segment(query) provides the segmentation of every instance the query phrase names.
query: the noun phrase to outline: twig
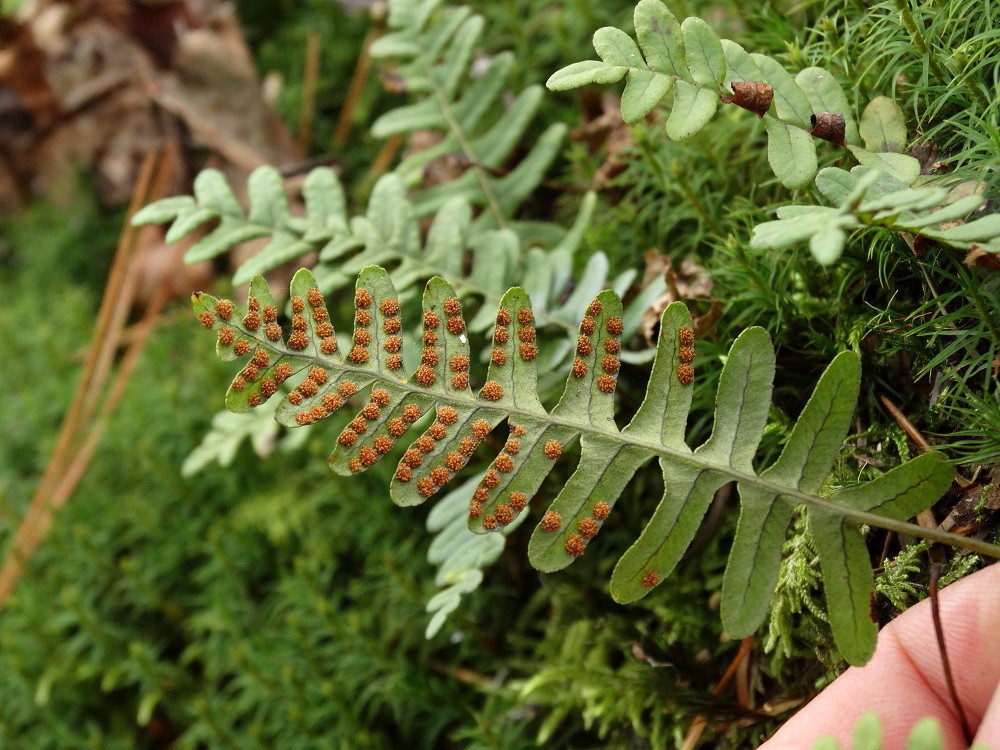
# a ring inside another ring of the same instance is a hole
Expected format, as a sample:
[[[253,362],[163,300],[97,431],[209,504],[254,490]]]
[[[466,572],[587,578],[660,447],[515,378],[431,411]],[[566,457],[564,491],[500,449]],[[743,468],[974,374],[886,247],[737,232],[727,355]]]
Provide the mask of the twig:
[[[735,675],[742,662],[747,658],[754,643],[754,636],[748,636],[742,640],[738,652],[730,663],[725,672],[715,687],[711,691],[714,696],[719,697]],[[704,715],[697,715],[690,726],[680,750],[694,750],[707,726],[708,720]]]
[[[113,343],[108,333],[112,328],[130,264],[130,259],[135,248],[136,229],[126,225],[120,238],[107,283],[95,330],[94,343],[89,350],[80,382],[62,426],[55,450],[43,476],[22,525],[30,523],[32,510],[42,498],[51,492],[58,477],[59,467],[64,465],[74,439],[80,430],[80,426],[92,413],[97,390],[94,385],[101,382],[106,375],[107,365],[111,355],[104,352],[111,347],[113,354]],[[129,216],[141,206],[155,170],[155,159],[150,155],[143,165],[129,210]],[[0,604],[4,599],[3,574],[0,570]]]
[[[879,395],[879,399],[894,418],[899,426],[917,445],[921,452],[926,452],[932,450],[930,445],[919,431],[893,402],[887,396]],[[919,525],[926,528],[937,528],[938,524],[932,509],[928,508],[917,514],[916,520]]]
[[[372,64],[369,48],[382,32],[373,27],[368,30],[363,41],[362,46],[337,124],[331,144],[336,148],[342,147],[346,142],[353,124],[354,114],[370,75]]]
[[[284,165],[278,168],[280,175],[286,179],[305,174],[318,167],[331,166],[336,166],[339,162],[339,158],[331,154],[326,154],[310,158],[291,164]]]
[[[126,320],[138,287],[140,231],[125,222],[103,298],[92,345],[89,351],[80,382],[62,426],[55,450],[0,568],[0,609],[4,605],[31,556],[51,524],[54,511],[66,502],[82,477],[102,433],[100,422],[94,421]],[[143,165],[129,208],[129,216],[150,200],[161,196],[168,181],[166,154],[162,151],[148,156]],[[143,321],[146,325],[146,336],[134,340],[119,370],[114,384],[100,411],[101,421],[114,410],[155,319],[151,308]],[[167,286],[165,280],[153,302],[161,307],[166,300]]]
[[[191,314],[189,307],[183,306],[157,316],[153,323],[154,330],[180,324],[190,324]],[[135,341],[145,335],[143,319],[124,329],[119,337],[119,345],[124,346],[130,345]]]
[[[917,445],[921,452],[928,452],[933,450],[933,448],[924,437],[922,434],[893,402],[886,395],[879,395],[879,399],[885,408],[893,417],[897,422],[900,427]],[[955,481],[961,488],[966,489],[971,486],[971,482],[960,475],[957,472],[954,477]]]
[[[487,687],[493,684],[494,680],[487,676],[466,668],[455,666],[438,659],[430,659],[427,664],[434,670],[443,675],[453,678],[462,683],[479,687]]]
[[[302,98],[300,108],[298,140],[297,145],[300,154],[307,155],[311,140],[315,109],[316,89],[319,67],[319,55],[320,51],[318,35],[315,31],[311,31],[307,34],[302,90]]]
[[[378,179],[389,167],[403,143],[403,135],[397,134],[388,138],[376,156],[369,171],[369,175],[372,180]]]
[[[938,647],[942,662],[943,670],[949,693],[954,708],[958,716],[966,744],[971,746],[973,738],[968,719],[963,706],[959,700],[947,652],[940,612],[938,593],[938,585],[942,570],[940,562],[933,562],[931,568],[929,586],[929,597],[931,601],[931,610]]]

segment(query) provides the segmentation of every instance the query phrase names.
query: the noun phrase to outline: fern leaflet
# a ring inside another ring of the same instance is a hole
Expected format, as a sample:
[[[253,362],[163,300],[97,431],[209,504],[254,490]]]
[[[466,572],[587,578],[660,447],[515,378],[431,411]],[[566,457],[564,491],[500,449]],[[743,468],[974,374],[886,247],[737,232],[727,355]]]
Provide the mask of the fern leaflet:
[[[483,579],[483,569],[492,564],[501,554],[505,546],[506,537],[527,518],[527,514],[520,514],[515,521],[504,527],[497,534],[476,534],[469,530],[467,522],[470,495],[483,479],[484,473],[480,472],[446,494],[428,514],[426,525],[428,531],[435,535],[427,554],[428,561],[439,567],[434,583],[443,589],[427,601],[426,610],[432,615],[425,630],[426,637],[431,638],[438,632],[449,614],[457,608],[462,596],[478,588]]]
[[[611,278],[608,257],[599,251],[591,255],[577,279],[570,276],[574,258],[594,208],[595,194],[584,195],[576,221],[552,250],[532,247],[522,256],[518,239],[512,230],[474,230],[471,205],[461,196],[447,201],[436,214],[424,240],[401,178],[390,174],[376,182],[365,214],[347,218],[341,184],[332,170],[318,167],[308,175],[303,189],[306,217],[291,216],[279,173],[273,167],[258,167],[248,181],[251,209],[245,215],[221,173],[205,169],[195,180],[195,195],[163,199],[141,209],[132,220],[134,224],[171,223],[166,237],[173,243],[204,225],[219,224],[191,246],[184,259],[192,264],[225,252],[243,240],[269,235],[273,239],[264,250],[240,266],[232,283],[241,284],[307,252],[319,252],[319,262],[314,270],[320,288],[327,294],[341,288],[363,267],[375,263],[390,267],[394,281],[404,289],[438,274],[455,280],[456,294],[466,303],[477,299],[482,312],[469,322],[473,332],[487,328],[505,290],[523,280],[523,266],[532,268],[526,287],[541,325],[571,335],[591,296],[607,286],[624,295],[638,275],[631,269]],[[641,326],[643,312],[666,290],[665,280],[659,276],[632,298],[624,313],[624,338],[631,339]],[[543,371],[562,371],[573,346],[566,336],[543,353]],[[624,361],[639,362],[650,359],[652,351],[623,351]]]

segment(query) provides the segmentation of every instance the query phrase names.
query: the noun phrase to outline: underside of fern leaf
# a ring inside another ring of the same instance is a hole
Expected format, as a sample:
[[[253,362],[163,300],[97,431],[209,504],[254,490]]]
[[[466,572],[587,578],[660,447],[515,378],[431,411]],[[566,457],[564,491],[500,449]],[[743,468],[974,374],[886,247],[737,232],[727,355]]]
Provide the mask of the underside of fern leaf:
[[[401,507],[421,504],[461,472],[479,446],[505,420],[509,434],[469,498],[469,527],[479,533],[507,528],[521,515],[551,469],[574,440],[582,441],[579,466],[534,529],[527,553],[534,567],[547,572],[567,567],[591,545],[635,471],[650,459],[659,458],[666,492],[641,535],[619,560],[611,580],[611,596],[623,603],[641,598],[671,572],[691,542],[715,491],[730,481],[738,484],[742,509],[723,588],[722,616],[727,631],[736,638],[753,632],[764,618],[777,577],[782,539],[793,509],[804,502],[826,581],[831,622],[838,646],[850,663],[864,663],[872,652],[876,630],[868,615],[873,578],[860,525],[871,524],[948,542],[996,556],[1000,550],[983,543],[914,526],[903,521],[933,503],[951,483],[951,471],[942,454],[927,453],[866,484],[818,495],[847,433],[860,381],[859,359],[852,352],[839,355],[822,376],[779,459],[759,473],[752,463],[766,424],[775,365],[774,350],[764,329],[749,328],[733,343],[720,378],[713,434],[694,451],[683,441],[694,376],[695,344],[687,307],[677,302],[663,312],[657,349],[646,397],[629,424],[619,431],[614,418],[614,397],[620,365],[621,303],[614,291],[602,291],[586,306],[563,396],[550,412],[543,407],[537,389],[538,344],[529,294],[516,287],[502,297],[490,334],[492,352],[484,381],[472,371],[467,327],[456,291],[442,278],[432,278],[425,287],[419,365],[406,377],[399,298],[387,271],[371,265],[358,274],[355,325],[349,351],[340,351],[322,296],[310,271],[300,269],[291,283],[292,326],[283,329],[264,278],[252,279],[246,309],[201,293],[193,297],[201,324],[218,332],[218,353],[223,359],[250,358],[227,393],[226,406],[243,412],[279,394],[283,381],[298,382],[276,407],[275,419],[288,426],[313,424],[352,401],[362,408],[338,437],[329,464],[339,474],[357,474],[382,459],[418,421],[425,429],[400,458],[389,494]]]

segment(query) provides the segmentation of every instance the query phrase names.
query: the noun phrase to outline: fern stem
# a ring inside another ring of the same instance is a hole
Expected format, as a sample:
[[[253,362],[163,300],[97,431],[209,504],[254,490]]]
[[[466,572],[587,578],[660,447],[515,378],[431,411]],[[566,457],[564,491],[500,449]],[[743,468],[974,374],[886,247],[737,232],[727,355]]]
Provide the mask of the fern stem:
[[[661,444],[641,439],[629,433],[606,430],[589,423],[582,423],[556,415],[505,405],[503,413],[526,421],[543,419],[547,424],[564,428],[581,435],[589,435],[605,440],[609,439],[706,471],[715,472],[733,481],[755,486],[775,495],[792,498],[802,503],[831,511],[850,519],[857,524],[866,524],[953,546],[1000,560],[1000,546],[967,537],[888,518],[835,503],[813,494],[791,489],[784,485],[770,481],[756,474],[742,472],[728,465],[711,462],[696,456],[693,452],[674,449]],[[463,409],[480,402],[476,399],[422,387],[410,381],[399,381],[393,378],[392,384],[412,394]],[[251,335],[257,343],[285,356],[312,361],[318,366],[329,367],[331,362],[281,347],[256,335]],[[335,366],[341,372],[355,375],[359,379],[366,378],[387,379],[384,374],[351,366],[346,363],[339,363]]]
[[[442,114],[459,144],[475,175],[491,212],[500,228],[508,228],[508,222],[503,210],[485,172],[481,166],[469,140],[453,112],[447,97],[434,74],[432,62],[428,59],[425,53],[421,50],[418,56],[425,69],[429,83]]]

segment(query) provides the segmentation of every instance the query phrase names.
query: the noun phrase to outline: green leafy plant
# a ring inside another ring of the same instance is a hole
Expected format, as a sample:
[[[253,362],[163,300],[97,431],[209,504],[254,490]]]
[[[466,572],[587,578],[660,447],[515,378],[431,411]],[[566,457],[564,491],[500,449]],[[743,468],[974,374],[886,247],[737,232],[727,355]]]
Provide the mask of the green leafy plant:
[[[1000,142],[997,138],[1000,104],[993,95],[993,73],[999,59],[996,43],[996,14],[977,0],[954,0],[934,6],[910,0],[894,0],[862,5],[838,0],[824,2],[816,23],[805,31],[800,54],[807,59],[829,61],[842,69],[856,91],[890,91],[921,133],[921,143],[932,145],[947,158],[958,179],[984,181],[988,195],[997,192],[998,174],[992,167],[1000,155]]]
[[[194,263],[214,258],[251,239],[269,238],[265,247],[235,270],[234,285],[312,252],[319,254],[314,271],[321,289],[328,294],[346,285],[361,268],[374,262],[390,269],[398,287],[409,290],[415,281],[438,275],[450,278],[463,301],[476,296],[487,313],[469,321],[473,331],[489,325],[490,312],[510,285],[525,284],[541,324],[571,332],[589,298],[607,286],[624,295],[638,276],[633,268],[610,277],[611,265],[605,253],[592,252],[577,279],[571,276],[576,254],[593,212],[596,196],[589,192],[582,198],[576,220],[568,229],[553,222],[517,220],[520,204],[535,190],[559,149],[565,126],[549,126],[510,173],[496,178],[490,172],[507,162],[524,137],[543,93],[541,86],[528,87],[498,114],[501,94],[514,60],[510,52],[495,56],[474,81],[470,79],[471,56],[482,33],[483,19],[464,6],[440,9],[440,0],[397,0],[391,4],[388,22],[391,32],[373,43],[372,56],[399,63],[386,75],[417,100],[386,113],[373,124],[373,133],[380,138],[434,129],[445,134],[434,146],[411,153],[394,171],[375,182],[365,214],[351,216],[343,186],[332,168],[312,169],[302,185],[303,216],[292,211],[281,174],[271,166],[259,167],[247,182],[249,210],[245,212],[221,172],[208,168],[197,175],[192,196],[173,196],[146,206],[133,217],[133,224],[170,224],[165,241],[175,243],[197,230],[208,230],[186,251],[185,262]],[[633,337],[649,304],[664,292],[666,284],[659,276],[631,297],[624,316],[626,338]],[[457,151],[463,154],[466,169],[454,178],[424,190],[419,177],[431,161]],[[545,349],[543,370],[560,372],[573,348],[569,340]],[[623,352],[625,361],[646,361],[651,351]],[[433,222],[423,238],[420,221],[433,212]],[[531,268],[530,281],[524,278],[523,268]]]
[[[495,534],[477,534],[469,530],[467,522],[470,497],[483,478],[484,472],[479,472],[440,499],[428,515],[426,525],[427,530],[435,535],[427,553],[428,562],[439,567],[434,583],[442,589],[427,602],[426,609],[432,615],[425,630],[426,637],[431,638],[440,630],[449,615],[459,606],[462,596],[475,590],[483,581],[483,570],[497,560],[505,547],[506,537],[527,518],[527,514],[522,514]]]
[[[672,91],[674,100],[665,126],[668,137],[682,142],[699,132],[714,116],[720,103],[733,103],[762,117],[768,137],[768,162],[784,186],[801,189],[817,177],[818,163],[815,138],[845,146],[862,166],[849,173],[839,169],[823,169],[816,185],[838,208],[794,205],[778,209],[779,221],[766,223],[755,229],[754,246],[784,248],[807,240],[814,257],[828,265],[841,255],[848,230],[863,226],[883,226],[899,231],[913,231],[952,247],[968,249],[974,244],[989,252],[1000,252],[1000,220],[995,214],[958,227],[939,227],[944,223],[963,219],[986,202],[974,196],[951,201],[947,190],[938,186],[910,187],[921,180],[921,162],[902,152],[908,141],[903,113],[894,101],[882,96],[872,99],[856,125],[846,96],[833,75],[819,67],[807,67],[793,78],[778,61],[763,54],[749,53],[732,40],[720,39],[706,22],[693,16],[680,23],[659,0],[640,0],[633,15],[637,42],[619,28],[603,27],[594,34],[594,46],[601,59],[574,63],[554,73],[546,84],[555,91],[591,84],[609,84],[627,76],[621,107],[623,121],[634,124],[645,117]]]
[[[538,264],[540,247],[576,249],[593,207],[593,196],[584,197],[574,233],[551,221],[519,221],[519,207],[535,191],[559,151],[566,129],[561,123],[549,126],[531,143],[523,144],[544,90],[531,85],[506,105],[501,98],[515,59],[509,52],[494,56],[480,74],[472,75],[473,56],[485,22],[464,6],[441,8],[440,0],[395,0],[389,4],[388,33],[372,44],[371,56],[396,65],[384,73],[395,91],[405,92],[415,100],[382,115],[371,127],[376,138],[400,136],[420,131],[441,132],[441,138],[427,148],[416,150],[376,184],[366,216],[349,216],[345,191],[332,169],[313,169],[303,185],[304,216],[293,216],[280,172],[270,167],[257,168],[248,181],[249,212],[245,213],[220,172],[204,169],[195,180],[193,196],[169,197],[144,208],[134,219],[138,224],[171,222],[166,241],[174,243],[200,227],[211,230],[191,247],[184,259],[190,263],[213,258],[248,240],[269,237],[266,247],[239,267],[233,280],[237,285],[310,252],[321,252],[317,275],[327,292],[338,282],[348,284],[355,270],[371,262],[389,265],[413,255],[420,242],[418,220],[433,213],[441,217],[437,241],[449,243],[450,255],[430,254],[445,267],[432,267],[429,275],[460,270],[463,251],[470,248],[491,265],[473,273],[473,280],[506,279],[512,257]],[[435,161],[459,153],[461,163],[452,165],[448,179],[429,187],[421,185],[425,169]],[[343,270],[344,259],[357,251],[357,266]],[[504,173],[523,145],[527,151],[508,172]],[[400,269],[401,274],[419,272],[412,262]],[[568,264],[566,257],[556,255],[558,265]],[[337,260],[338,275],[328,263]],[[488,230],[505,230],[500,236]]]
[[[716,113],[720,102],[736,104],[762,117],[768,136],[768,160],[775,174],[787,188],[800,188],[811,182],[817,171],[816,137],[846,146],[861,164],[884,170],[910,185],[919,177],[919,161],[901,153],[905,145],[905,125],[899,138],[901,116],[893,101],[879,97],[868,106],[859,127],[854,121],[846,97],[834,77],[819,67],[805,69],[793,78],[780,63],[766,55],[748,52],[732,40],[721,39],[704,20],[691,16],[680,23],[660,0],[640,0],[635,9],[634,20],[637,43],[626,32],[607,26],[594,33],[594,46],[601,60],[574,63],[554,73],[546,84],[552,90],[563,90],[590,84],[608,84],[629,76],[622,98],[622,119],[631,124],[647,116],[672,90],[673,104],[666,123],[666,133],[672,140],[686,140],[703,129]]]
[[[358,270],[374,262],[386,266],[399,287],[408,291],[416,282],[439,275],[448,277],[465,305],[479,304],[484,314],[470,318],[470,330],[479,331],[491,325],[491,313],[508,287],[523,283],[529,292],[543,341],[539,356],[543,392],[556,388],[571,360],[575,325],[590,298],[608,286],[624,296],[637,278],[634,268],[611,274],[611,262],[603,252],[591,253],[576,275],[578,251],[597,199],[593,192],[583,196],[574,224],[567,229],[552,221],[522,221],[517,216],[524,199],[535,191],[562,144],[566,126],[552,124],[519,156],[544,91],[531,85],[507,103],[501,100],[515,61],[511,52],[500,53],[474,76],[472,56],[482,35],[484,20],[466,7],[442,8],[437,0],[399,0],[390,4],[387,34],[372,44],[371,55],[387,64],[385,75],[393,90],[405,92],[413,101],[382,115],[371,129],[376,138],[410,135],[417,131],[441,131],[441,138],[432,146],[412,152],[389,174],[375,182],[365,213],[351,216],[345,189],[333,169],[319,167],[308,173],[301,190],[301,212],[292,208],[279,170],[266,166],[253,171],[246,186],[249,209],[245,211],[221,172],[208,168],[197,175],[192,195],[167,198],[145,207],[132,219],[135,224],[170,223],[165,240],[174,243],[197,231],[203,232],[184,255],[189,264],[214,258],[249,240],[268,238],[265,247],[234,271],[234,285],[313,252],[319,258],[313,269],[320,288],[328,295],[349,284]],[[214,460],[227,464],[240,444],[258,432],[259,418],[220,413],[202,443],[184,463],[190,474]],[[625,338],[634,339],[646,308],[665,291],[665,279],[657,277],[630,296],[623,317]],[[438,160],[447,160],[455,176],[429,188],[423,185],[424,172]],[[653,350],[622,351],[623,361],[640,362],[651,358]],[[443,528],[431,544],[435,554],[456,537]],[[442,575],[460,578],[466,587],[475,576],[460,576],[446,558]],[[455,607],[458,601],[449,594],[430,602]],[[424,234],[420,222],[433,213],[430,229]],[[492,553],[477,558],[476,573],[489,560]],[[273,428],[257,448],[276,439]],[[280,438],[283,449],[292,447],[287,437]],[[516,155],[516,166],[504,172]]]
[[[165,198],[140,210],[132,221],[137,224],[171,223],[165,239],[174,243],[204,225],[218,221],[218,226],[193,244],[184,257],[189,264],[212,258],[249,239],[268,236],[272,239],[265,249],[240,266],[232,281],[238,285],[312,250],[319,253],[319,262],[314,270],[320,288],[327,293],[343,287],[358,270],[373,263],[388,265],[397,284],[408,289],[414,282],[440,275],[453,279],[456,292],[463,301],[479,300],[485,312],[470,321],[471,330],[483,330],[491,323],[490,309],[496,306],[507,287],[523,281],[522,263],[531,268],[531,280],[526,285],[541,325],[571,332],[591,296],[607,285],[624,295],[637,276],[631,269],[611,278],[608,257],[599,251],[591,255],[578,278],[570,277],[574,258],[593,209],[594,195],[585,196],[575,223],[551,251],[532,246],[522,257],[517,236],[510,230],[474,230],[472,208],[461,195],[449,200],[437,213],[424,239],[402,179],[388,174],[375,185],[366,214],[348,218],[340,182],[332,170],[318,167],[307,176],[303,189],[306,216],[292,216],[280,175],[273,167],[260,167],[252,173],[248,185],[251,209],[245,215],[221,172],[206,169],[196,177],[194,195]],[[665,289],[663,278],[657,278],[632,298],[624,313],[625,335],[629,338],[638,330],[643,312]],[[573,348],[568,341],[552,350],[547,367],[559,368]],[[626,353],[629,361],[648,359],[649,353]]]
[[[808,241],[813,256],[821,263],[828,264],[840,257],[850,231],[863,226],[875,226],[926,237],[947,246],[967,250],[977,247],[987,252],[1000,252],[1000,214],[991,214],[967,223],[960,221],[983,206],[985,198],[977,193],[949,202],[949,191],[943,187],[931,185],[908,187],[886,173],[866,167],[857,167],[849,172],[838,168],[827,168],[820,171],[816,179],[818,189],[835,207],[791,205],[777,209],[778,220],[757,225],[753,230],[752,247],[783,249]]]
[[[436,407],[436,419],[401,457],[389,493],[398,506],[422,504],[463,469],[486,437],[505,419],[510,434],[473,493],[468,510],[470,530],[495,531],[514,522],[570,442],[581,439],[581,463],[533,532],[528,552],[531,563],[542,571],[562,570],[586,550],[636,470],[654,456],[663,468],[665,496],[637,541],[619,560],[611,580],[611,596],[623,603],[641,598],[675,567],[718,488],[735,480],[740,490],[742,510],[723,585],[722,616],[728,632],[737,637],[752,633],[764,619],[777,576],[782,539],[794,508],[804,502],[823,571],[831,623],[838,647],[850,663],[864,663],[873,651],[876,629],[867,612],[874,581],[859,524],[867,523],[946,541],[989,554],[1000,554],[992,545],[923,529],[902,521],[932,504],[951,483],[951,472],[942,454],[926,453],[868,483],[818,495],[848,430],[860,380],[859,358],[849,352],[839,355],[824,373],[776,462],[759,474],[751,465],[767,420],[775,356],[766,332],[750,327],[734,342],[721,375],[713,435],[693,452],[683,440],[692,395],[694,340],[688,308],[677,302],[663,312],[656,355],[645,400],[623,431],[616,426],[613,399],[619,368],[622,305],[614,291],[603,291],[586,308],[567,385],[557,405],[548,412],[538,398],[536,333],[530,298],[521,287],[503,295],[492,332],[493,349],[486,379],[477,395],[472,392],[467,329],[455,289],[440,277],[428,281],[423,297],[423,345],[418,368],[404,378],[399,298],[386,270],[370,265],[357,279],[355,330],[349,351],[342,357],[322,295],[308,269],[298,271],[291,283],[292,327],[286,337],[265,280],[252,278],[246,310],[201,292],[193,300],[201,324],[218,331],[218,354],[224,359],[251,356],[226,395],[226,407],[240,413],[262,404],[293,376],[306,375],[275,410],[275,419],[288,426],[311,424],[325,418],[370,385],[370,399],[340,435],[329,463],[338,474],[354,474],[374,465],[419,420]]]
[[[810,519],[801,505],[787,537],[767,623],[749,653],[748,703],[707,694],[736,655],[738,643],[705,610],[718,600],[737,516],[736,495],[723,488],[670,580],[633,606],[617,607],[604,594],[616,559],[637,537],[663,491],[658,467],[638,470],[586,561],[558,575],[535,575],[516,553],[490,571],[475,596],[462,593],[506,541],[527,544],[530,528],[479,536],[467,528],[468,500],[507,437],[501,424],[466,470],[431,499],[435,506],[400,512],[382,500],[404,445],[361,477],[340,477],[328,472],[326,450],[352,414],[277,432],[272,412],[287,398],[291,379],[266,404],[242,414],[227,413],[202,444],[201,460],[227,461],[237,438],[259,436],[268,461],[241,449],[224,472],[208,465],[194,480],[179,481],[176,470],[208,427],[205,394],[221,388],[224,366],[204,362],[188,331],[160,325],[77,493],[6,606],[0,631],[0,746],[133,748],[167,743],[181,750],[208,747],[674,747],[698,715],[708,720],[703,745],[752,747],[784,717],[747,713],[746,704],[781,709],[833,679],[843,665],[825,620],[823,572],[808,530]],[[913,254],[896,232],[866,229],[870,216],[852,211],[862,224],[851,231],[842,263],[819,269],[806,251],[752,251],[751,228],[784,202],[838,206],[813,191],[790,192],[769,174],[764,123],[730,106],[690,140],[667,139],[660,110],[629,131],[614,117],[615,96],[603,96],[601,126],[635,141],[617,154],[627,171],[602,186],[584,238],[548,308],[561,308],[585,270],[592,247],[607,252],[608,282],[651,248],[681,264],[696,265],[721,314],[709,331],[698,326],[698,367],[685,441],[694,448],[709,436],[711,407],[728,346],[746,325],[762,324],[771,333],[778,363],[769,421],[753,462],[758,471],[774,462],[825,363],[847,348],[862,354],[864,385],[850,435],[818,495],[874,477],[913,454],[914,446],[880,407],[878,396],[887,394],[937,449],[970,464],[957,470],[985,481],[1000,456],[1000,402],[993,367],[997,360],[998,274],[962,264],[961,254],[922,243]],[[996,18],[972,0],[808,3],[792,14],[772,4],[712,4],[710,22],[749,49],[769,53],[793,73],[817,64],[842,82],[851,105],[891,92],[920,148],[956,169],[941,178],[986,184],[983,195],[996,202]],[[17,324],[9,330],[16,416],[0,445],[0,501],[5,535],[19,518],[56,436],[107,266],[100,247],[113,247],[116,217],[103,218],[97,234],[87,211],[51,209],[0,228],[0,296]],[[372,235],[403,304],[405,373],[422,358],[413,331],[424,280],[443,274],[453,284],[470,322],[484,306],[487,329],[507,287],[530,282],[533,250],[550,252],[562,243],[580,198],[561,187],[586,183],[610,153],[606,130],[564,148],[565,165],[507,221],[518,238],[518,260],[506,283],[488,296],[463,290],[475,251],[468,241],[459,271],[426,269],[418,280],[396,275],[406,257],[385,244],[380,234],[360,235],[357,247],[313,268],[333,317],[347,322],[356,271],[377,260],[363,240]],[[510,25],[519,23],[515,66],[490,114],[498,116],[537,72],[587,57],[582,29],[627,26],[635,0],[475,3],[491,19],[477,43],[468,82],[511,42]],[[281,53],[256,57],[261,70],[284,78],[284,111],[295,117],[306,36],[318,35],[321,61],[312,152],[325,158],[332,121],[361,46],[358,18],[345,26],[328,0],[238,12],[257,16],[262,43]],[[872,555],[886,550],[872,611],[881,622],[924,594],[927,544],[861,527]],[[349,223],[368,220],[373,184],[367,170],[377,139],[360,135],[335,154]],[[534,300],[540,359],[566,347],[563,368],[539,368],[540,401],[551,408],[565,383],[579,322],[595,291],[566,325],[542,324],[546,311]],[[550,122],[591,121],[595,90],[580,97],[547,95],[522,141],[499,168],[483,168],[485,176],[503,178]],[[616,393],[619,428],[638,406],[649,368],[625,366]],[[470,172],[469,161],[456,148],[431,166],[405,195],[414,197],[440,179]],[[567,449],[539,492],[550,500],[577,465],[578,446]],[[408,93],[375,95],[373,79],[351,119],[357,123]],[[448,591],[433,603],[431,621],[460,601],[434,639],[424,640],[424,610],[437,582]],[[847,150],[818,148],[818,166],[852,167]],[[984,563],[978,555],[949,555],[944,577]],[[432,213],[418,223],[423,268]],[[954,508],[953,491],[934,506],[939,521]],[[996,514],[982,510],[983,531],[996,539]],[[287,286],[272,281],[278,310],[287,309]],[[471,334],[472,372],[486,374]],[[416,134],[405,147],[414,150],[439,136]],[[534,526],[542,514],[521,512],[516,520]],[[281,453],[295,438],[305,438],[295,455]],[[24,379],[23,373],[60,372],[60,377]],[[37,315],[39,298],[56,301]]]
[[[372,126],[372,134],[381,138],[427,130],[441,130],[445,134],[438,142],[405,158],[395,171],[411,188],[420,185],[425,168],[435,159],[458,153],[468,169],[453,181],[416,191],[413,207],[419,217],[433,212],[458,195],[484,210],[477,222],[482,227],[508,227],[519,206],[534,190],[559,151],[566,129],[562,124],[551,124],[541,133],[518,165],[507,174],[497,174],[528,130],[544,93],[539,85],[529,86],[505,105],[501,99],[514,65],[514,53],[504,52],[492,57],[474,78],[470,72],[476,46],[484,30],[485,20],[466,6],[440,8],[442,0],[394,0],[389,3],[388,34],[378,39],[371,47],[372,57],[396,63],[388,73],[394,86],[414,95],[418,100],[382,115]]]

